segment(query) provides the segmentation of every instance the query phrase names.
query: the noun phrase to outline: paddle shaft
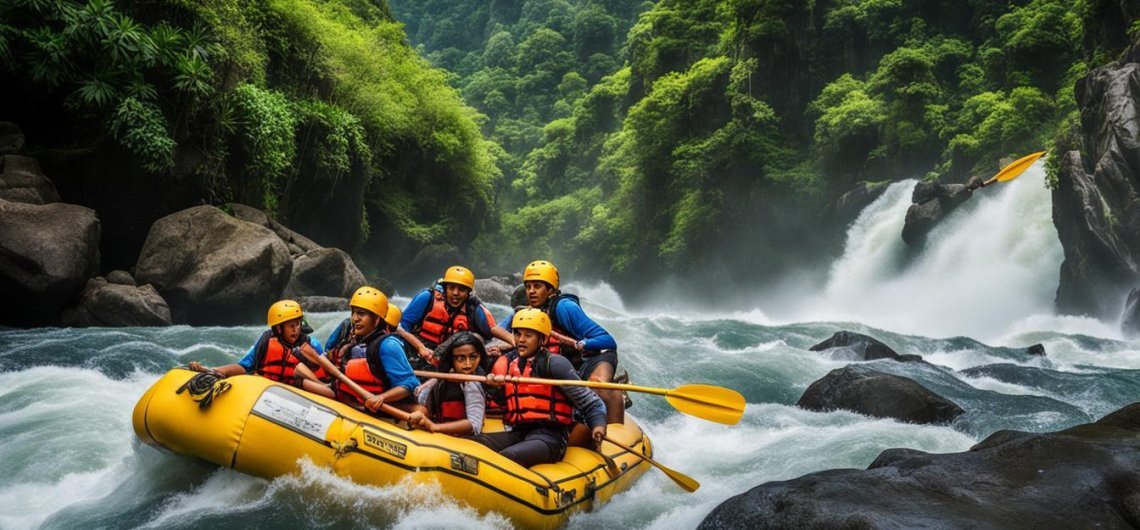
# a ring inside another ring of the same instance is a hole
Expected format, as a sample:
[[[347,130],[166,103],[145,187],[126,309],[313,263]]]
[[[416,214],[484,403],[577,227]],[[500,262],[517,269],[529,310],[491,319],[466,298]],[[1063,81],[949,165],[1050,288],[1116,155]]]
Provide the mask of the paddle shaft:
[[[547,385],[560,387],[573,386],[633,391],[663,396],[671,406],[683,413],[720,423],[732,425],[738,423],[742,416],[746,404],[743,395],[730,389],[710,385],[692,384],[670,389],[647,387],[607,382],[534,378],[495,374],[483,376],[423,371],[415,371],[418,377],[445,379],[451,381],[468,381],[493,384],[502,383],[523,383]]]
[[[355,393],[362,398],[367,395],[375,395],[361,387],[341,372],[327,357],[319,355],[310,355],[305,348],[301,348],[301,353],[307,358],[312,361],[316,361],[327,373],[338,379],[341,383],[346,385]],[[403,411],[385,403],[380,406],[380,410],[392,416],[401,421],[407,421],[410,415]]]
[[[604,440],[642,459],[661,470],[671,479],[683,489],[689,492],[696,491],[700,486],[699,482],[677,471],[663,465],[648,456],[637,451],[606,436]]]
[[[456,381],[488,382],[492,380],[498,382],[544,384],[552,386],[582,386],[593,388],[634,391],[665,396],[669,394],[669,390],[665,389],[607,382],[575,380],[565,380],[523,377],[504,375],[491,375],[485,376],[423,371],[414,371],[415,375],[419,377],[435,378]]]

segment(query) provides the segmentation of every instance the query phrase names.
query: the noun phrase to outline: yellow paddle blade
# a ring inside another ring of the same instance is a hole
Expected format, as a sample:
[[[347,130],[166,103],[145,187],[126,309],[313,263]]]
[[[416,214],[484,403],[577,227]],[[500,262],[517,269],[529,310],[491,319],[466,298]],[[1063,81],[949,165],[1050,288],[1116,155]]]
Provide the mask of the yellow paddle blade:
[[[1045,154],[1045,151],[1040,151],[1023,157],[1011,163],[1000,170],[991,180],[995,180],[999,182],[1004,182],[1012,180],[1019,176]]]
[[[700,487],[700,483],[694,479],[675,470],[666,467],[650,459],[646,458],[646,460],[655,465],[675,482],[679,486],[687,492],[694,492]]]
[[[663,465],[649,457],[635,450],[612,439],[607,436],[605,440],[634,455],[644,460],[662,471],[679,486],[688,492],[694,492],[700,487],[700,483],[694,479],[684,474]]]
[[[740,421],[745,407],[745,401],[742,395],[734,390],[717,386],[698,384],[682,385],[664,394],[668,402],[679,411],[687,414],[723,424],[734,425]]]

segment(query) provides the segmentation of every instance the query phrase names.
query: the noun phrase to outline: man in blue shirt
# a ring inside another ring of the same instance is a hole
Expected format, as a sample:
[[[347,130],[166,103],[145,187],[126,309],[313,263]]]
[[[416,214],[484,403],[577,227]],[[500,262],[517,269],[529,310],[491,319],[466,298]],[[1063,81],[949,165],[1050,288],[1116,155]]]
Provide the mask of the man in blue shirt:
[[[563,355],[572,362],[582,380],[609,382],[613,379],[617,365],[616,341],[606,330],[586,315],[576,295],[562,294],[559,288],[560,280],[557,268],[549,261],[540,260],[529,263],[524,270],[523,280],[529,307],[543,310],[550,318],[553,328],[545,344],[548,351]],[[624,423],[624,398],[619,390],[593,389],[606,405],[608,423]]]
[[[390,306],[386,296],[375,288],[365,286],[357,290],[350,302],[352,313],[349,326],[336,349],[345,353],[341,363],[341,372],[365,392],[361,393],[339,380],[333,380],[332,388],[336,398],[349,404],[362,405],[370,411],[377,412],[384,403],[409,412],[423,409],[411,397],[414,390],[420,384],[406,358],[402,342],[394,335],[389,333],[382,316],[387,317],[390,313]]]
[[[303,364],[316,364],[316,358],[324,352],[320,343],[303,333],[303,313],[299,304],[291,300],[282,300],[273,304],[268,310],[267,323],[269,327],[239,361],[214,368],[209,368],[196,361],[190,362],[188,368],[201,372],[213,372],[222,377],[255,373],[270,379],[320,393],[322,385],[318,382],[300,377],[306,370],[296,371]]]
[[[397,333],[410,348],[409,361],[415,369],[432,370],[438,362],[433,350],[454,333],[465,330],[478,333],[484,341],[497,338],[513,346],[514,340],[511,334],[497,325],[492,315],[473,294],[475,275],[468,269],[461,266],[448,267],[444,276],[436,285],[417,294],[405,308]],[[496,357],[501,353],[497,347],[489,347],[488,356]]]

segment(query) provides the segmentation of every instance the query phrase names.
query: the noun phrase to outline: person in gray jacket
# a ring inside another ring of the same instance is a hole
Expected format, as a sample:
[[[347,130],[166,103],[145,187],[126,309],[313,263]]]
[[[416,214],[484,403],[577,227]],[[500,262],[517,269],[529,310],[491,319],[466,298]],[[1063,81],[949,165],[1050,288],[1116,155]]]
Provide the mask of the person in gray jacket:
[[[515,378],[529,378],[581,380],[571,364],[564,356],[552,354],[543,346],[552,329],[550,320],[545,312],[534,308],[525,308],[515,313],[512,322],[516,352],[501,356],[496,362],[487,380],[489,384],[504,386],[505,410],[503,420],[509,431],[483,434],[473,438],[519,464],[528,467],[543,463],[552,463],[561,460],[565,453],[570,429],[574,422],[575,410],[583,418],[596,445],[601,443],[606,433],[606,406],[590,388],[575,386],[562,386],[520,381]]]
[[[418,402],[426,407],[427,413],[413,412],[408,421],[412,427],[435,433],[442,433],[456,436],[477,435],[481,433],[486,406],[486,398],[480,382],[456,382],[437,379],[430,379],[416,390]],[[440,368],[457,374],[474,375],[487,355],[482,337],[472,332],[460,331],[448,338],[441,346]]]

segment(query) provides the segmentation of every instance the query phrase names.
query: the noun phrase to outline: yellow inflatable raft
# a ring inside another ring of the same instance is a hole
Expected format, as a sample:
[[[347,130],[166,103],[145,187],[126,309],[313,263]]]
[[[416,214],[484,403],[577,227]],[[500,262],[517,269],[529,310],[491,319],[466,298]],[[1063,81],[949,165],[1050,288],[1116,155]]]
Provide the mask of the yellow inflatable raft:
[[[501,513],[521,527],[546,528],[561,526],[575,512],[594,508],[630,486],[650,467],[643,459],[605,441],[601,454],[572,446],[561,462],[525,468],[470,440],[402,428],[391,421],[376,418],[337,402],[256,376],[235,376],[226,380],[232,388],[216,396],[210,406],[202,410],[188,394],[175,392],[196,373],[185,369],[173,369],[160,379],[141,397],[132,414],[135,433],[144,442],[260,477],[273,478],[298,471],[298,461],[305,457],[361,484],[391,485],[410,475],[416,481],[438,483],[444,493],[484,513],[490,511]],[[627,414],[625,425],[610,424],[607,436],[651,458],[653,446]],[[483,429],[488,432],[502,430],[501,421],[489,419]]]

